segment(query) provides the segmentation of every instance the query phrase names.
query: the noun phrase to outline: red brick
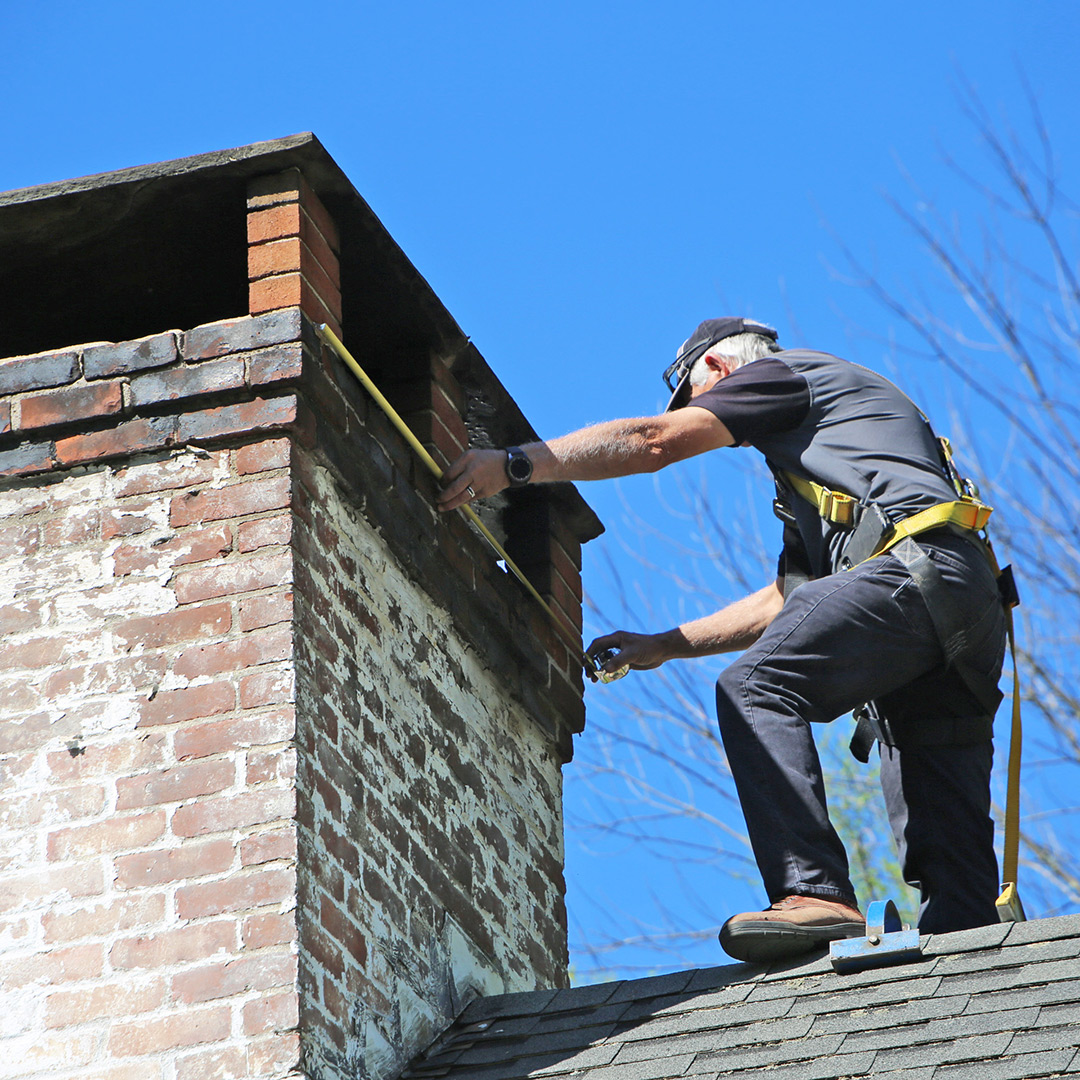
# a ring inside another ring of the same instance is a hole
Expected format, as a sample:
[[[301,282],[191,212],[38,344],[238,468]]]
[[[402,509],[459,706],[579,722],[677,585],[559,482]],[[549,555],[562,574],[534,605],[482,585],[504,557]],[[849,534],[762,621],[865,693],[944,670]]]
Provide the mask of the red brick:
[[[291,541],[292,527],[292,519],[290,515],[275,515],[277,516],[241,523],[238,532],[238,551],[246,553],[268,546],[288,545]]]
[[[242,865],[247,866],[258,865],[274,861],[295,859],[297,851],[296,830],[291,826],[285,829],[249,837],[241,842],[240,848]]]
[[[177,358],[177,342],[175,333],[169,332],[117,344],[103,343],[85,347],[83,354],[83,361],[86,378],[91,379],[117,375],[173,363]]]
[[[157,684],[163,676],[167,661],[162,655],[148,654],[133,656],[86,666],[63,666],[45,679],[42,688],[45,698],[52,699],[77,694],[82,698],[100,694],[111,694],[135,691],[146,692],[147,688]],[[84,707],[94,713],[100,713],[100,705]],[[65,723],[72,719],[74,710],[69,710],[64,719]],[[60,734],[59,728],[54,734]]]
[[[16,525],[0,527],[0,559],[6,559],[20,558],[34,554],[38,551],[40,544],[40,534],[38,525]]]
[[[117,781],[117,811],[183,801],[219,792],[233,785],[236,779],[236,767],[232,761],[218,760],[174,767],[147,774],[122,778]]]
[[[45,1028],[59,1028],[101,1020],[135,1016],[155,1011],[165,1003],[166,983],[161,977],[148,980],[102,983],[75,991],[63,991],[50,994],[46,1001]]]
[[[20,403],[18,428],[31,429],[118,414],[123,407],[121,382],[115,380],[83,386],[78,386],[24,398]]]
[[[245,357],[248,385],[253,388],[277,382],[296,380],[301,377],[303,370],[303,350],[299,344],[281,346],[247,354]]]
[[[301,270],[302,263],[301,241],[298,234],[281,239],[249,246],[248,251],[248,273],[249,281],[272,275]]]
[[[121,577],[152,568],[157,569],[208,561],[228,554],[233,548],[231,527],[226,525],[203,529],[195,528],[185,529],[181,535],[164,543],[156,543],[152,546],[124,545],[116,549],[113,558],[115,577]]]
[[[245,911],[249,909],[291,903],[295,897],[295,872],[290,869],[272,867],[253,871],[218,882],[177,887],[176,900],[178,916],[184,920],[220,914]]]
[[[233,719],[219,719],[200,724],[188,726],[176,732],[174,747],[178,761],[231,752],[242,748],[288,742],[295,735],[295,716],[291,706],[253,715],[245,714]]]
[[[291,459],[291,441],[287,438],[267,439],[241,447],[235,451],[234,459],[237,473],[243,475],[279,469],[289,466]]]
[[[133,738],[125,737],[120,741],[106,744],[91,742],[86,744],[77,756],[65,750],[50,753],[47,757],[47,765],[50,777],[55,782],[121,775],[133,770],[142,770],[161,762],[167,750],[166,737],[161,733]]]
[[[105,809],[105,788],[99,785],[87,785],[67,789],[43,788],[25,795],[10,795],[0,803],[0,831],[20,831],[32,828],[46,822],[53,824],[98,816]]]
[[[250,1041],[247,1047],[248,1066],[251,1076],[274,1076],[299,1073],[300,1061],[300,1037],[298,1031],[292,1031]]]
[[[11,604],[0,607],[0,638],[37,629],[43,622],[43,606],[41,601],[22,598]]]
[[[119,469],[114,476],[115,494],[120,497],[188,487],[208,482],[219,472],[227,452],[202,452],[198,455],[185,451],[163,463],[143,464]]]
[[[38,443],[25,443],[13,449],[0,451],[0,476],[20,476],[51,470],[57,463],[54,453],[54,448],[52,442],[40,442]]]
[[[66,643],[62,637],[38,638],[18,645],[8,644],[0,645],[0,669],[8,674],[18,671],[31,671],[53,666],[58,663],[64,655]]]
[[[144,1019],[134,1023],[116,1023],[111,1026],[107,1050],[112,1056],[121,1057],[154,1054],[182,1047],[222,1041],[229,1037],[231,1025],[231,1011],[226,1005],[212,1008],[195,1010],[185,1009],[177,1015],[153,1020]]]
[[[251,283],[249,289],[249,309],[254,314],[285,308],[300,307],[311,320],[317,323],[328,323],[333,331],[341,337],[340,321],[341,300],[339,292],[326,284],[324,292],[307,276],[295,272],[260,279]]]
[[[292,583],[292,551],[272,553],[263,553],[249,558],[229,560],[221,564],[178,573],[174,581],[174,588],[178,601],[184,605],[225,596],[233,596]]]
[[[252,914],[244,918],[242,926],[242,938],[244,947],[249,950],[255,950],[281,944],[290,944],[296,940],[296,924],[293,914]]]
[[[0,434],[7,434],[12,430],[11,425],[11,405],[9,401],[4,401],[0,403]]]
[[[191,679],[237,671],[242,671],[264,664],[287,659],[292,653],[292,634],[287,627],[247,633],[238,638],[199,648],[190,648],[173,664],[173,671],[181,677]]]
[[[233,796],[220,796],[205,798],[177,809],[172,817],[172,829],[175,835],[182,837],[200,836],[217,833],[230,833],[237,829],[291,819],[294,812],[294,793],[289,787],[249,791]]]
[[[296,977],[296,958],[287,954],[269,954],[242,958],[211,964],[175,975],[171,981],[172,1000],[185,1004],[196,1004],[253,991],[264,991],[294,984]]]
[[[177,723],[188,720],[216,715],[234,709],[236,700],[235,690],[230,683],[219,682],[173,691],[162,692],[142,705],[139,727]]]
[[[278,670],[246,676],[240,680],[240,701],[242,709],[250,709],[266,706],[291,703],[294,699],[295,690],[293,673],[291,669]]]
[[[291,623],[293,616],[293,592],[286,592],[252,597],[241,600],[239,606],[239,629],[243,632],[283,623]]]
[[[294,423],[297,418],[297,398],[289,394],[271,398],[257,398],[251,402],[183,414],[178,418],[177,437],[182,443],[246,434],[264,430],[269,431],[284,428]]]
[[[156,449],[170,445],[176,440],[178,423],[176,416],[158,418],[133,420],[102,431],[76,435],[56,441],[56,459],[63,464],[73,464],[94,461]]]
[[[265,315],[226,320],[198,327],[188,331],[184,334],[183,354],[186,359],[205,359],[226,354],[251,350],[292,341],[299,341],[301,334],[301,318],[298,309],[271,312]]]
[[[178,367],[134,377],[130,384],[132,406],[138,407],[185,399],[244,387],[246,382],[245,364],[242,358],[229,357],[221,359],[206,361],[189,367]]]
[[[170,523],[175,527],[250,515],[288,508],[291,500],[291,483],[288,475],[249,480],[204,492],[187,492],[173,500],[170,510]]]
[[[238,946],[236,920],[231,918],[196,925],[157,929],[153,933],[118,940],[109,951],[109,963],[114,970],[148,969],[157,971],[179,963],[188,963],[211,957],[218,954],[235,952]]]
[[[281,750],[264,752],[250,751],[247,755],[245,782],[250,785],[291,780],[296,777],[296,755],[291,747]]]
[[[149,813],[129,816],[116,816],[95,824],[70,827],[50,832],[47,839],[47,851],[49,860],[63,861],[101,854],[107,852],[116,852],[144,847],[161,837],[165,830],[166,818],[163,811],[154,811]]]
[[[301,211],[298,201],[248,213],[247,220],[247,238],[249,246],[300,235]]]
[[[41,919],[45,943],[72,943],[84,938],[97,938],[108,937],[118,931],[126,931],[162,923],[166,915],[166,899],[164,893],[148,893],[139,896],[100,901],[71,910],[48,910]]]
[[[102,539],[109,540],[121,536],[137,535],[155,527],[160,523],[151,511],[157,509],[157,504],[148,500],[130,501],[120,508],[106,510],[102,519]]]
[[[73,381],[78,377],[79,365],[78,354],[72,350],[21,356],[0,360],[0,395],[64,385]]]
[[[47,550],[55,550],[62,546],[78,544],[99,538],[101,526],[101,514],[97,509],[79,513],[71,512],[62,517],[45,523],[43,527],[43,541]]]
[[[229,1046],[223,1049],[214,1048],[197,1051],[184,1055],[176,1060],[176,1080],[230,1080],[237,1078],[259,1075],[250,1071],[248,1065],[248,1052],[246,1047]]]
[[[273,995],[268,995],[246,1004],[243,1009],[244,1035],[252,1036],[274,1031],[279,1031],[295,1028],[299,1023],[298,1008],[299,1002],[297,993],[290,992]]]
[[[104,947],[100,944],[84,944],[55,949],[41,954],[37,957],[40,974],[50,986],[66,982],[79,982],[101,976],[104,969]]]
[[[121,888],[142,888],[172,882],[220,874],[230,869],[235,861],[236,847],[231,840],[222,839],[203,842],[188,841],[177,848],[140,852],[119,857],[115,860],[117,886]]]

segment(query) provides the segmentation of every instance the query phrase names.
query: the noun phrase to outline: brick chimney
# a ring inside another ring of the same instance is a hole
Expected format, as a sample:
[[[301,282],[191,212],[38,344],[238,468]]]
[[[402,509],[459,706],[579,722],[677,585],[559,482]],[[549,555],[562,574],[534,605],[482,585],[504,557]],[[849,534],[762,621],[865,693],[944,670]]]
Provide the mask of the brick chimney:
[[[115,1080],[203,1080],[212,1077],[394,1078],[476,996],[567,984],[560,770],[584,721],[580,670],[565,638],[581,638],[580,546],[602,527],[572,487],[515,490],[484,509],[484,518],[560,615],[560,632],[462,518],[433,512],[434,481],[316,331],[317,322],[333,327],[443,465],[470,442],[506,446],[534,434],[495,376],[315,138],[305,136],[0,195],[0,559],[0,1077]]]

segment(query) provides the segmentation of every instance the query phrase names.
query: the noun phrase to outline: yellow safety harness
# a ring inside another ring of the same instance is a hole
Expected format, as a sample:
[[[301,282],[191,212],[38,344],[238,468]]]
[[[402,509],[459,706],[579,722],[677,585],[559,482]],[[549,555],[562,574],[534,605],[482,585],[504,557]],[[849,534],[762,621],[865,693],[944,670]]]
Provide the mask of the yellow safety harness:
[[[996,902],[1000,921],[1024,921],[1026,917],[1017,888],[1020,817],[1019,808],[1022,743],[1021,699],[1012,610],[1019,603],[1009,566],[1001,570],[985,529],[993,510],[975,497],[973,485],[957,473],[948,439],[938,438],[945,469],[959,496],[957,500],[937,504],[896,523],[886,530],[868,558],[884,554],[903,540],[947,525],[979,535],[995,576],[1001,585],[1013,672],[1012,713],[1005,821],[1002,892]],[[859,500],[848,494],[831,490],[795,473],[784,471],[780,475],[795,493],[815,507],[822,518],[843,528],[854,528],[862,508]]]

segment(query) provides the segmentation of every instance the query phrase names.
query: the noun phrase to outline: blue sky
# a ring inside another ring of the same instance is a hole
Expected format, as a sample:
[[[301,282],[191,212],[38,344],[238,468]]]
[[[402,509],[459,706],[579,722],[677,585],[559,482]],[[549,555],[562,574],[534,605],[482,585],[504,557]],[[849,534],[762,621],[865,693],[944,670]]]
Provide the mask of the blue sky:
[[[1067,184],[1080,167],[1075,111],[1080,97],[1080,7],[1070,0],[952,0],[901,4],[704,2],[398,2],[194,0],[180,4],[6,0],[0,11],[6,61],[0,70],[0,189],[16,188],[314,130],[483,353],[541,433],[553,435],[610,416],[653,412],[664,398],[658,374],[699,320],[722,314],[749,314],[779,326],[783,342],[826,348],[874,366],[891,362],[884,341],[899,331],[865,293],[840,279],[838,237],[894,287],[935,287],[923,255],[882,196],[887,191],[909,206],[925,198],[962,210],[972,195],[942,163],[945,152],[970,165],[982,159],[975,131],[962,114],[956,87],[968,79],[992,114],[1026,124],[1021,70],[1039,102]],[[572,832],[567,839],[574,940],[634,933],[633,919],[652,919],[653,894],[672,879],[631,844],[607,857]],[[625,519],[630,504],[667,532],[650,480],[583,489],[610,529],[586,561],[587,586],[608,611],[620,602],[604,558],[659,605],[677,608],[681,598],[667,585],[654,586],[621,545],[636,532]],[[709,883],[712,919],[758,897],[751,886]],[[708,465],[723,506],[739,506],[747,481],[740,468]],[[671,886],[665,904],[694,912],[703,894],[689,867],[687,881]],[[623,952],[626,965],[665,967],[663,955]],[[585,799],[571,766],[567,782],[576,815]],[[719,962],[718,946],[705,942],[694,962]],[[589,731],[577,742],[580,759],[590,754]]]

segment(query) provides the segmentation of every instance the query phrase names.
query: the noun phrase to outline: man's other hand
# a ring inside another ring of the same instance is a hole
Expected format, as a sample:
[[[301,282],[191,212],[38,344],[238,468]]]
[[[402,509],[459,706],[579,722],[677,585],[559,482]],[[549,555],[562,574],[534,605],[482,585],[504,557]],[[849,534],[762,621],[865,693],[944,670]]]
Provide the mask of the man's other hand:
[[[472,501],[493,495],[510,485],[505,471],[506,451],[499,449],[471,449],[458,458],[445,472],[442,479],[443,489],[437,500],[437,508],[442,512],[449,511]]]

